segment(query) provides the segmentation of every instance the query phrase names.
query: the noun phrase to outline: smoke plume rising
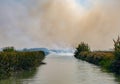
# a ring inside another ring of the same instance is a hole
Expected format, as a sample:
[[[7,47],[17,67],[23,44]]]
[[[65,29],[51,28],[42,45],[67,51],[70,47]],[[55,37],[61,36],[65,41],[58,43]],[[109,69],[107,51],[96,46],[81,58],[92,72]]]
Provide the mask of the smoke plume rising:
[[[120,1],[118,0],[20,0],[22,1],[14,0],[1,0],[0,3],[0,38],[1,42],[0,43],[0,47],[8,46],[12,45],[18,48],[31,47],[35,47],[60,48],[70,48],[75,46],[78,44],[82,41],[83,41],[89,44],[92,49],[108,49],[113,47],[113,44],[112,39],[115,38],[119,35],[120,31]]]

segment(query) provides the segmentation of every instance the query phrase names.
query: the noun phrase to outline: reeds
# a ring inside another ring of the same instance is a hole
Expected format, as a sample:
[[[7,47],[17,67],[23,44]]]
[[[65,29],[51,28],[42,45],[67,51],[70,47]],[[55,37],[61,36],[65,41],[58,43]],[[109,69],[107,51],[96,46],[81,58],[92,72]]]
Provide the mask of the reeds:
[[[109,68],[114,59],[115,56],[114,56],[113,52],[100,52],[96,51],[98,52],[81,52],[79,55],[79,59],[81,59],[94,64],[100,66],[104,67],[105,68]]]
[[[44,52],[40,51],[32,52],[21,52],[14,51],[10,52],[0,52],[0,79],[3,78],[8,77],[12,75],[12,72],[14,72],[26,70],[31,70],[29,69],[34,68],[38,66],[39,64],[40,66],[40,64],[45,57],[45,56]]]

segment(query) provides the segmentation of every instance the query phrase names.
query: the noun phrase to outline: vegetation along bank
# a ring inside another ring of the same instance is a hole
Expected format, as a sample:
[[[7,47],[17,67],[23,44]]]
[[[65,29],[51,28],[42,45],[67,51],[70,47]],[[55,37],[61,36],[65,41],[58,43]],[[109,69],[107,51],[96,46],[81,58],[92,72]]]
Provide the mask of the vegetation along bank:
[[[89,45],[83,42],[80,43],[76,49],[75,54],[74,52],[74,56],[78,59],[80,59],[86,61],[90,63],[92,63],[96,65],[100,66],[108,71],[113,72],[117,74],[120,74],[120,37],[117,38],[119,39],[115,40],[117,41],[113,40],[114,42],[114,46],[113,51],[91,51]]]
[[[13,48],[15,47],[7,47],[3,49],[4,50],[0,52],[0,79],[7,78],[11,76],[12,74],[13,76],[13,73],[22,71],[26,70],[30,70],[34,68],[35,68],[41,64],[42,64],[42,61],[45,57],[45,53],[42,51],[32,51],[34,52],[30,51],[31,52],[17,51]]]

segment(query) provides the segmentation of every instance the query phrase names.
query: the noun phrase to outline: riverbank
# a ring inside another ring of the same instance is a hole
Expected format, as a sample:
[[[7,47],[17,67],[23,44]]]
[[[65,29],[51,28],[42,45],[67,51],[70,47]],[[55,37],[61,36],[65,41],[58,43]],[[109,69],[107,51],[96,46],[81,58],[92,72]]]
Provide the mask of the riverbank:
[[[115,60],[115,56],[114,56],[113,52],[97,51],[91,52],[84,52],[86,51],[79,53],[79,55],[75,56],[77,59],[82,59],[80,60],[86,61],[93,64],[100,66],[103,68],[105,68],[107,70],[111,70],[111,66],[114,60]]]
[[[119,39],[115,40],[117,41],[113,40],[114,42],[114,46],[113,51],[91,51],[89,46],[87,46],[89,45],[83,42],[80,42],[82,43],[77,46],[79,47],[77,47],[75,52],[74,55],[77,59],[80,59],[88,62],[99,66],[103,68],[108,71],[112,72],[116,74],[119,74],[120,76],[120,37],[117,38]]]
[[[101,67],[105,70],[109,72],[112,72],[118,75],[120,75],[120,63],[119,59],[116,59],[116,57],[114,53],[115,52],[109,51],[105,52],[107,51],[95,51],[93,52],[89,51],[91,52],[85,51],[83,51],[81,52],[80,53],[76,55],[76,53],[74,56],[75,58],[80,59],[87,62],[94,64]]]
[[[45,57],[45,53],[42,51],[27,52],[20,52],[16,51],[8,52],[2,52],[4,51],[0,52],[0,79],[4,79],[9,77],[14,73],[23,71],[27,70],[31,70],[31,69],[35,68],[41,64],[43,64],[43,62],[42,62]]]

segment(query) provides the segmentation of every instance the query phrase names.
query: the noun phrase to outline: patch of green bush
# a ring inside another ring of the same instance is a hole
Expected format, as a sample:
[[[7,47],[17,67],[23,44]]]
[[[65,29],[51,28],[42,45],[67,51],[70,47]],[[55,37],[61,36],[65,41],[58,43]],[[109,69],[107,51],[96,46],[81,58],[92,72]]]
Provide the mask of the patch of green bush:
[[[81,42],[76,49],[75,53],[74,54],[75,57],[78,58],[79,58],[79,53],[86,51],[89,52],[90,51],[90,47],[88,46],[89,45],[83,42]]]

